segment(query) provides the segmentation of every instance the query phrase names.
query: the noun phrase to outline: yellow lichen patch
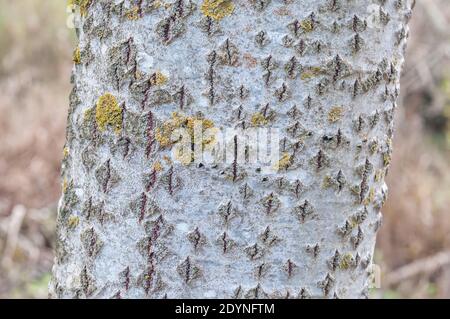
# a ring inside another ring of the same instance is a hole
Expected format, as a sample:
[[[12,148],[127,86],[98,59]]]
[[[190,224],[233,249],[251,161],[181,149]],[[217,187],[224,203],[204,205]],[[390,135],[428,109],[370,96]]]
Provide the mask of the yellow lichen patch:
[[[155,138],[161,147],[171,147],[175,145],[173,153],[175,159],[185,165],[192,163],[195,155],[193,151],[196,148],[194,143],[198,143],[202,151],[213,147],[216,141],[216,131],[206,131],[214,128],[214,124],[213,121],[197,116],[191,117],[182,115],[176,112],[174,112],[171,119],[168,120],[156,129]],[[169,162],[171,159],[164,159]],[[200,132],[202,136],[197,136]]]
[[[125,13],[125,17],[126,16],[128,20],[138,20],[140,17],[139,11],[139,7],[138,6],[134,6]]]
[[[302,72],[301,77],[302,80],[307,80],[317,76],[322,72],[322,69],[319,67],[311,67],[306,70]]]
[[[91,4],[91,0],[70,0],[69,3],[69,5],[74,5],[79,7],[80,13],[81,16],[85,16],[87,13],[88,9]]]
[[[326,175],[323,180],[322,187],[325,189],[331,187],[332,183],[332,179],[331,176],[327,175]]]
[[[193,153],[191,150],[183,148],[184,147],[177,147],[174,151],[174,156],[177,161],[184,165],[189,165],[193,160]]]
[[[170,9],[175,4],[158,0],[153,0],[153,2],[151,4],[151,8],[154,9],[161,9],[159,8],[166,9]]]
[[[187,125],[188,131],[194,144],[197,144],[197,149],[204,151],[210,151],[214,149],[214,147],[217,143],[217,136],[219,129],[214,127],[214,122],[208,119],[201,118],[195,117],[193,118],[191,117],[187,119]],[[201,131],[201,135],[199,137],[198,135]]]
[[[374,201],[375,197],[375,190],[372,188],[371,188],[368,195],[366,199],[364,199],[363,204],[367,206],[368,205]]]
[[[163,170],[163,166],[162,166],[161,162],[158,161],[154,163],[153,168],[154,171],[159,172]]]
[[[387,138],[386,141],[386,145],[390,148],[392,148],[392,143],[393,145],[392,138]]]
[[[76,228],[78,226],[79,222],[79,218],[80,217],[76,216],[73,215],[69,217],[68,220],[67,224],[69,228]]]
[[[353,217],[349,220],[350,224],[350,228],[353,229],[357,227],[359,223],[358,224],[358,220],[354,217]]]
[[[135,74],[134,74],[136,79],[139,80],[141,80],[142,79],[144,75],[143,72],[142,72],[136,68]]]
[[[339,268],[345,270],[349,268],[352,265],[353,261],[353,257],[351,253],[346,253],[342,258],[339,265]]]
[[[194,134],[193,129],[194,131],[195,121],[199,121],[203,128],[203,130],[209,129],[214,127],[214,123],[212,120],[206,119],[199,117],[188,117],[186,118],[187,124],[188,129],[189,127],[190,132],[192,135]]]
[[[369,195],[368,197],[369,203],[370,203],[374,202],[375,198],[375,189],[373,188],[369,191]]]
[[[267,124],[268,122],[268,121],[265,116],[261,113],[260,114],[259,112],[252,115],[251,122],[253,126],[262,126]]]
[[[351,187],[350,190],[354,195],[358,195],[359,197],[360,189],[359,185],[355,185]]]
[[[333,107],[328,114],[328,120],[330,123],[334,123],[340,120],[344,111],[343,107],[337,106],[335,107]]]
[[[160,145],[162,147],[166,147],[170,146],[176,142],[177,141],[172,141],[172,135],[176,129],[180,128],[181,127],[183,122],[184,122],[184,118],[181,116],[176,112],[175,112],[173,113],[172,114],[172,118],[164,122],[161,126],[156,128],[155,138]]]
[[[376,171],[374,178],[375,182],[379,182],[383,180],[385,176],[385,171],[382,169],[380,169]]]
[[[390,153],[386,152],[387,153],[383,153],[383,161],[384,167],[386,167],[390,165],[391,161],[391,157]]]
[[[111,126],[116,134],[120,134],[122,127],[122,109],[119,105],[117,100],[111,93],[107,93],[102,96],[99,99],[96,106],[96,111],[95,115],[96,121],[98,127],[101,131],[105,131],[107,128],[107,126]]]
[[[283,152],[281,159],[275,164],[274,169],[276,170],[287,169],[291,164],[292,166],[292,157],[289,153],[285,152],[284,154]]]
[[[80,64],[81,62],[81,57],[80,48],[78,47],[74,50],[73,57],[73,62],[76,64]]]
[[[379,145],[377,145],[379,144],[375,142],[373,143],[369,146],[369,149],[371,154],[375,154],[378,150]]]
[[[162,126],[157,128],[156,131],[155,137],[161,147],[167,147],[172,145],[173,143],[171,139],[171,136],[175,128],[173,128],[171,124],[165,123]]]
[[[302,21],[301,20],[300,25],[301,29],[305,32],[311,32],[313,29],[313,24],[311,20],[310,19],[306,19]]]
[[[204,0],[204,1],[201,7],[201,12],[206,16],[211,18],[215,20],[220,20],[227,16],[228,16],[232,14],[234,10],[234,6],[233,1],[229,0]]]
[[[166,84],[168,81],[168,77],[164,75],[164,74],[159,71],[158,71],[151,77],[150,81],[151,85],[156,86],[158,86]]]
[[[70,150],[69,149],[68,147],[64,147],[63,152],[63,159],[67,159],[69,155]]]
[[[208,129],[215,127],[213,121],[199,117],[190,117],[182,115],[176,112],[172,113],[172,118],[165,122],[159,127],[156,130],[155,138],[162,147],[167,147],[171,146],[177,142],[177,140],[172,140],[172,134],[178,129],[186,129],[188,134],[191,138],[193,140],[195,132],[195,125],[200,125],[203,133]],[[210,136],[206,137],[202,136],[202,147],[206,146],[214,142],[214,136]]]
[[[66,177],[64,177],[62,185],[62,192],[63,194],[67,192],[68,186],[68,182]]]

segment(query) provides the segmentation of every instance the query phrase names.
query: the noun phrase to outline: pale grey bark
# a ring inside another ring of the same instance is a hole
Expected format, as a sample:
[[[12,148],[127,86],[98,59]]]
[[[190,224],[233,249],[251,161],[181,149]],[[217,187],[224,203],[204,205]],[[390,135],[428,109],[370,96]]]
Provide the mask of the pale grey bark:
[[[79,48],[76,52],[63,172],[63,195],[59,206],[57,250],[49,296],[64,298],[167,298],[366,297],[376,233],[381,221],[380,209],[386,197],[385,175],[388,169],[392,148],[393,118],[412,2],[405,0],[353,0],[169,1],[93,1],[81,1],[83,16],[78,26]],[[278,173],[264,173],[251,164],[181,165],[166,160],[171,151],[158,134],[173,112],[186,116],[201,116],[212,121],[216,127],[248,127],[254,125],[279,128],[283,134],[281,148],[289,159]],[[219,4],[218,11],[209,10],[215,4]]]

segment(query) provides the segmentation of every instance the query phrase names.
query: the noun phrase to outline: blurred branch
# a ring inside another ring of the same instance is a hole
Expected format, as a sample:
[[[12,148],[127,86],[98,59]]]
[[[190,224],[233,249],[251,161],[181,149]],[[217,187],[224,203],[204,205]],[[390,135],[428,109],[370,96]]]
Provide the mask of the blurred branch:
[[[386,275],[382,283],[387,287],[397,284],[412,277],[416,276],[420,274],[430,274],[450,264],[450,251],[444,251],[430,257],[418,260],[397,269],[390,273]]]
[[[420,12],[423,12],[423,15],[419,21],[423,21],[417,25],[426,24],[427,33],[433,32],[434,45],[422,43],[414,47],[414,54],[409,55],[407,64],[403,73],[402,88],[403,91],[413,91],[428,85],[433,86],[435,82],[433,69],[438,66],[440,69],[442,62],[450,56],[450,46],[448,42],[449,36],[450,22],[442,7],[442,2],[438,1],[420,0],[417,3],[416,15]],[[422,37],[416,37],[421,39]]]
[[[442,11],[434,1],[423,1],[423,0],[418,2],[419,6],[420,4],[420,9],[421,9],[428,15],[429,19],[435,30],[439,32],[443,35],[448,36],[448,30],[450,26],[446,18],[442,13]]]
[[[9,224],[7,230],[6,242],[3,257],[1,261],[2,266],[7,267],[11,265],[13,256],[17,246],[20,230],[22,226],[22,223],[26,214],[26,210],[24,206],[18,205],[13,210],[9,219]]]

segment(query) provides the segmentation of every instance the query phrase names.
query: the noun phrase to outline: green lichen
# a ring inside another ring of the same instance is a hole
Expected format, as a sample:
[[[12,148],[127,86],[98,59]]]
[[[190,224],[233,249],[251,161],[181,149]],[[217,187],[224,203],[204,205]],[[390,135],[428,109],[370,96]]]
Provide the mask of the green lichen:
[[[89,258],[94,257],[99,253],[103,246],[103,243],[98,235],[95,231],[93,227],[82,232],[80,236],[81,242]]]
[[[123,110],[119,105],[117,100],[111,93],[107,93],[100,97],[97,103],[96,108],[95,117],[97,126],[100,131],[105,131],[109,125],[111,126],[116,134],[118,134],[121,132],[123,119],[122,114]],[[86,119],[86,112],[85,117]]]
[[[234,6],[233,1],[229,0],[205,0],[202,5],[201,8],[201,12],[206,16],[211,18],[215,20],[220,20],[227,16],[231,15],[232,14],[234,10]]]
[[[95,114],[93,108],[88,108],[90,109],[86,109],[83,113],[83,121],[85,122],[89,122],[93,119]]]
[[[83,137],[83,138],[95,140],[96,139],[98,134],[96,126],[95,111],[95,107],[96,106],[83,110],[82,122],[80,126],[81,133]]]
[[[58,217],[59,220],[66,220],[67,217],[74,208],[79,202],[79,199],[76,193],[73,181],[69,181],[66,176],[65,178],[64,176],[62,184],[63,200]]]

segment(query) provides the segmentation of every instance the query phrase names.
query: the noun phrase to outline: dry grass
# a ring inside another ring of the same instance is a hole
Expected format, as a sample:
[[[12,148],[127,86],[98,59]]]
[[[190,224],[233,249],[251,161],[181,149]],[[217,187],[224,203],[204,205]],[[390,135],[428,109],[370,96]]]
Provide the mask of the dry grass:
[[[59,168],[64,139],[65,121],[70,87],[69,80],[74,33],[66,27],[65,3],[61,0],[22,0],[18,1],[0,0],[0,110],[0,207],[0,297],[46,297],[46,286],[51,266],[54,235],[55,206],[60,192]],[[442,137],[449,122],[443,114],[446,105],[450,106],[450,94],[444,90],[442,83],[450,82],[450,65],[448,53],[450,12],[445,0],[419,0],[413,21],[407,66],[403,80],[402,102],[397,118],[397,128],[393,162],[388,179],[390,197],[383,210],[385,223],[378,237],[376,260],[384,274],[420,258],[431,256],[438,252],[450,249],[450,150]],[[375,291],[374,297],[450,297],[450,266],[431,273],[421,274],[394,286]]]

